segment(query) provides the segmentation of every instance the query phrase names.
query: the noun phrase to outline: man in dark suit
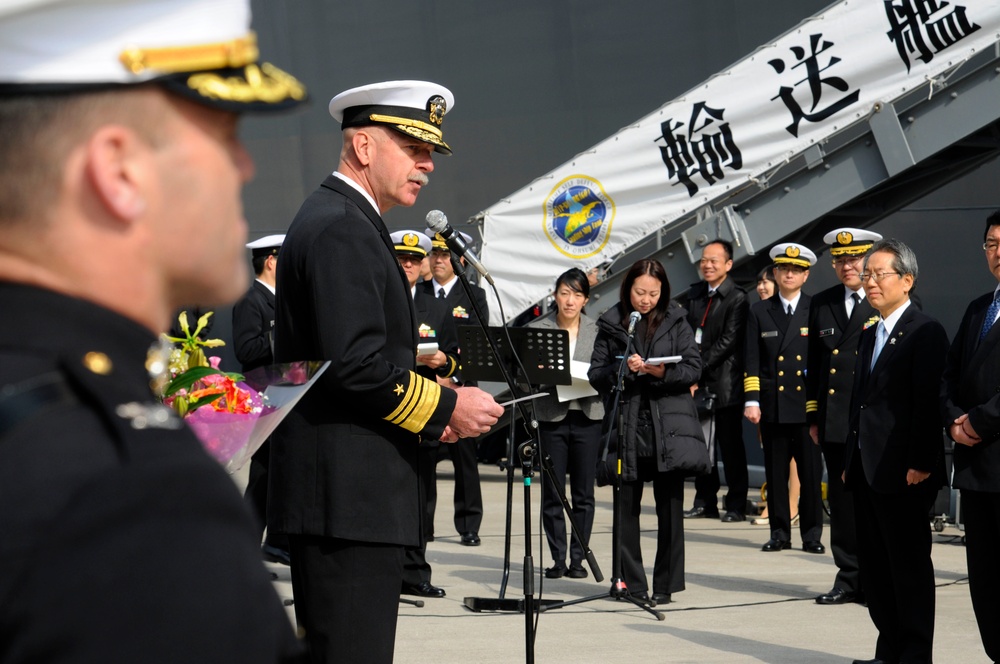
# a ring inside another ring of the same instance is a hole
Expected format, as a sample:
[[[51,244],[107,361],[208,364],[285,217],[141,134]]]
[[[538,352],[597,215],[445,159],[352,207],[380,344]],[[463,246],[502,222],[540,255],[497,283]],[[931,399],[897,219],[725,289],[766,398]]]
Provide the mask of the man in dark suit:
[[[728,489],[724,502],[725,512],[721,520],[725,522],[745,522],[748,487],[748,475],[746,455],[742,432],[742,413],[743,399],[741,375],[743,368],[743,348],[747,315],[749,306],[745,293],[728,276],[733,265],[732,246],[728,241],[718,239],[704,246],[699,265],[703,280],[693,285],[682,305],[688,310],[687,319],[693,330],[702,356],[703,368],[698,388],[714,398],[712,417],[716,453],[711,474],[696,477],[695,483],[696,491],[693,507],[684,513],[684,518],[719,517],[717,497],[720,486],[718,460],[721,452]]]
[[[879,312],[881,320],[863,331],[859,347],[850,412],[845,481],[847,489],[853,493],[861,579],[870,615],[879,633],[873,662],[932,662],[935,594],[928,512],[944,479],[943,442],[938,403],[948,341],[942,325],[911,305],[909,295],[917,278],[917,261],[911,249],[895,239],[876,242],[865,260],[862,282],[871,303]]]
[[[410,288],[399,264],[381,215],[396,205],[412,206],[433,167],[432,152],[451,153],[440,128],[453,95],[440,85],[415,81],[396,81],[354,88],[334,97],[328,108],[343,130],[344,143],[338,168],[306,199],[288,230],[278,266],[274,357],[279,362],[309,359],[330,361],[330,366],[272,436],[268,527],[289,536],[296,615],[316,662],[341,661],[391,662],[405,546],[419,544],[421,528],[417,450],[421,437],[449,442],[487,432],[503,411],[490,395],[476,388],[446,389],[416,373],[415,350],[419,339]]]
[[[853,504],[843,485],[848,424],[844,414],[849,410],[858,342],[864,325],[878,315],[866,298],[860,277],[864,256],[875,241],[883,239],[878,233],[852,228],[840,228],[826,234],[823,241],[829,245],[833,266],[840,283],[814,296],[810,308],[808,369],[807,374],[807,416],[810,436],[815,444],[820,444],[827,467],[831,549],[838,571],[832,590],[815,598],[817,603],[828,605],[849,603],[861,598]]]
[[[445,449],[453,464],[455,476],[454,493],[454,524],[464,546],[476,546],[480,544],[479,531],[483,516],[483,505],[477,457],[477,441],[473,439],[463,439]],[[433,278],[419,284],[417,288],[426,295],[443,300],[453,316],[455,325],[478,325],[479,319],[476,310],[452,267],[452,254],[441,235],[428,232],[432,241],[430,261]],[[482,315],[488,318],[488,306],[484,290],[475,284],[471,284],[471,290]],[[464,380],[460,372],[443,382],[449,385],[476,384]],[[463,233],[466,244],[472,244],[471,237]],[[458,257],[456,259],[465,264],[464,258]]]
[[[1000,306],[1000,287],[972,301],[951,346],[944,375],[943,406],[946,430],[955,442],[953,486],[960,489],[971,597],[984,647],[991,660],[1000,662],[1000,563],[1000,442],[1000,396],[996,387],[1000,384],[1000,325],[995,325]],[[996,211],[987,220],[983,246],[990,271],[1000,281],[1000,211]]]
[[[0,16],[0,304],[7,323],[0,328],[0,660],[5,662],[288,663],[301,651],[263,564],[252,518],[230,478],[173,410],[161,404],[149,385],[167,378],[168,353],[160,341],[179,308],[236,301],[246,286],[246,225],[240,200],[241,185],[252,177],[253,163],[237,135],[240,112],[293,107],[306,96],[304,87],[288,74],[259,61],[248,2],[201,3],[140,0],[3,3]],[[187,83],[207,79],[220,82],[211,89]]]
[[[767,553],[791,548],[791,518],[788,494],[789,467],[792,459],[796,459],[801,488],[799,507],[800,527],[803,551],[819,554],[826,552],[821,540],[823,524],[821,494],[822,461],[819,452],[809,439],[806,421],[806,394],[805,375],[807,359],[810,297],[800,292],[817,257],[808,248],[794,243],[783,243],[772,248],[769,255],[774,262],[777,291],[771,298],[753,304],[750,308],[746,330],[744,387],[745,399],[744,415],[752,423],[759,424],[764,452],[767,499],[771,536],[761,549]]]
[[[273,363],[273,336],[277,258],[284,234],[264,236],[246,245],[251,251],[251,263],[256,277],[248,292],[234,305],[232,315],[232,328],[235,354],[244,374],[250,371]],[[244,497],[258,517],[259,523],[258,535],[263,536],[266,520],[267,494],[267,475],[271,443],[267,439],[251,457],[248,482]],[[289,564],[287,539],[282,535],[269,533],[262,546],[264,560]]]
[[[417,289],[423,259],[427,257],[431,247],[431,240],[423,233],[405,230],[394,232],[390,236],[399,262],[410,286],[413,295],[418,329],[418,345],[415,350],[417,366],[416,373],[430,380],[450,378],[458,369],[458,341],[451,313],[444,303]],[[420,504],[422,512],[422,524],[421,543],[416,546],[406,546],[401,593],[426,597],[440,598],[446,595],[445,590],[431,584],[432,569],[426,559],[426,544],[434,537],[434,511],[436,504],[436,468],[438,441],[421,440],[418,449],[418,471],[420,478]]]

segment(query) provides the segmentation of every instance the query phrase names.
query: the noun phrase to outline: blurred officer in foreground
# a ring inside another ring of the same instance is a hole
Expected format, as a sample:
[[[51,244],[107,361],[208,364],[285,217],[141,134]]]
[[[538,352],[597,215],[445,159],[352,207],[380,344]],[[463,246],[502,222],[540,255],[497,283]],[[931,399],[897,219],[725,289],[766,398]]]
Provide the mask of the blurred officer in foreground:
[[[288,230],[278,267],[275,354],[277,361],[330,360],[330,366],[272,436],[268,516],[268,528],[289,536],[296,615],[315,662],[392,662],[405,547],[421,543],[421,523],[417,452],[421,438],[449,442],[487,432],[504,410],[488,394],[476,388],[448,389],[416,373],[417,324],[411,292],[381,215],[397,205],[412,206],[433,168],[432,153],[451,153],[442,133],[443,116],[453,105],[452,93],[440,85],[417,81],[393,81],[354,88],[332,98],[328,109],[344,131],[339,166],[303,204]]]
[[[949,351],[944,377],[944,413],[946,430],[955,442],[953,486],[961,490],[970,591],[980,633],[987,655],[994,661],[1000,661],[1000,570],[1000,444],[1000,395],[996,388],[1000,383],[1000,326],[995,324],[1000,311],[1000,286],[970,303]],[[983,248],[990,272],[1000,282],[1000,211],[995,211],[987,219]]]
[[[848,427],[846,415],[850,406],[858,343],[863,328],[877,322],[877,313],[866,298],[860,276],[865,255],[875,241],[883,239],[878,233],[852,228],[841,228],[826,234],[823,241],[829,245],[833,266],[840,283],[814,296],[810,308],[808,372],[807,377],[807,414],[810,436],[814,443],[821,445],[827,468],[832,552],[838,571],[832,590],[815,598],[817,603],[827,605],[850,603],[862,598],[857,557],[857,538],[855,529],[853,501],[843,485]]]
[[[802,550],[819,555],[826,551],[821,541],[823,523],[821,495],[822,460],[819,451],[809,438],[806,420],[806,391],[805,376],[808,346],[808,323],[811,297],[800,292],[817,257],[809,248],[793,243],[785,243],[774,246],[769,254],[774,264],[777,292],[770,298],[753,304],[750,308],[746,331],[744,389],[746,402],[745,415],[751,423],[759,424],[764,452],[767,499],[771,536],[761,549],[767,553],[791,548],[791,519],[788,497],[789,466],[792,459],[796,461],[801,487],[799,509]]]
[[[171,410],[157,403],[149,383],[165,369],[164,356],[148,354],[176,310],[187,304],[211,305],[235,301],[246,287],[245,228],[239,189],[253,174],[253,163],[237,137],[238,112],[287,108],[304,99],[306,90],[291,76],[259,61],[246,0],[156,2],[148,0],[62,1],[30,0],[0,5],[0,309],[10,324],[0,327],[0,635],[0,658],[5,662],[288,662],[301,650],[262,563],[252,520],[231,480]]]
[[[264,236],[246,245],[251,251],[251,263],[256,277],[247,293],[234,305],[232,313],[232,328],[235,356],[242,366],[242,373],[273,364],[273,333],[275,310],[275,286],[278,254],[284,238],[283,234]],[[263,536],[266,523],[267,489],[270,443],[267,439],[251,457],[248,482],[244,496],[258,518],[259,536]],[[285,536],[268,534],[262,546],[263,559],[289,565],[288,545]]]

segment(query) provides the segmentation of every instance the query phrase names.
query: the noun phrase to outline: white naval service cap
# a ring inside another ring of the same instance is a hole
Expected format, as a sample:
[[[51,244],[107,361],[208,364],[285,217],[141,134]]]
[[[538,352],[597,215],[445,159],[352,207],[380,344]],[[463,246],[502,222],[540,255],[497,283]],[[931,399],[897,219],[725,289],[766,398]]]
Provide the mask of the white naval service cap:
[[[246,248],[251,249],[252,256],[256,258],[260,256],[277,255],[282,244],[285,238],[285,234],[272,234],[253,241],[246,244]]]
[[[437,152],[450,155],[452,151],[443,138],[442,128],[444,115],[454,107],[454,95],[445,87],[431,82],[412,80],[402,80],[369,84],[344,91],[332,98],[329,104],[329,111],[332,117],[341,124],[342,129],[378,124],[388,126],[404,134],[435,146]]]
[[[853,228],[839,228],[826,234],[822,240],[831,247],[830,254],[834,257],[846,255],[856,256],[863,255],[869,251],[875,242],[882,240],[882,235],[871,231]]]
[[[175,93],[210,106],[236,112],[286,109],[306,100],[306,88],[291,75],[267,63],[259,63],[256,36],[250,29],[250,0],[3,0],[0,4],[0,96],[95,90],[155,81]]]
[[[393,244],[396,253],[416,256],[422,258],[428,255],[431,249],[431,240],[423,233],[410,230],[402,230],[391,233],[390,238]]]
[[[796,265],[807,269],[814,265],[817,259],[816,254],[806,247],[796,243],[782,243],[774,246],[770,251],[769,255],[772,260],[774,265]]]

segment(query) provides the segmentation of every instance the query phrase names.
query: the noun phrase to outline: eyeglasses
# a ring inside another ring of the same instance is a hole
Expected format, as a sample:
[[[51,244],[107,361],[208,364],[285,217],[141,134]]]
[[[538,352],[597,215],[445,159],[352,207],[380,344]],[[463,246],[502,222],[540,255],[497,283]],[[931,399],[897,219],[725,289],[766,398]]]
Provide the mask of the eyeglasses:
[[[1000,247],[1000,242],[994,240],[990,240],[982,244],[984,250],[990,253],[995,253]]]
[[[849,265],[856,265],[863,261],[863,256],[848,256],[846,257],[840,257],[833,260],[833,265],[836,267],[843,267]]]
[[[890,275],[900,275],[896,272],[892,272],[872,273],[864,272],[859,275],[862,282],[865,282],[869,280],[869,278],[873,279],[877,284],[880,283]]]

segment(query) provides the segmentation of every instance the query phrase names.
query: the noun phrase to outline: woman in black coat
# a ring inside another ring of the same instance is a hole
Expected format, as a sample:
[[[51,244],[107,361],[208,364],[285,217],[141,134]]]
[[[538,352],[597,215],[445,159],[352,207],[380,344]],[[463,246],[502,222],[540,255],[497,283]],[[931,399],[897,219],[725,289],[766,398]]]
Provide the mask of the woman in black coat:
[[[590,382],[605,398],[610,428],[617,429],[617,414],[611,415],[617,395],[615,388],[621,359],[627,347],[629,319],[634,311],[642,315],[634,330],[633,351],[628,357],[624,383],[624,436],[611,436],[622,444],[616,447],[622,463],[621,512],[622,577],[632,596],[645,600],[649,593],[640,547],[639,519],[644,482],[653,482],[658,529],[653,576],[653,600],[659,604],[669,603],[672,593],[684,590],[683,483],[686,475],[704,474],[710,470],[709,456],[690,389],[700,379],[702,362],[683,309],[670,304],[670,286],[664,269],[658,261],[643,258],[632,266],[621,285],[619,304],[601,315],[589,375]],[[647,358],[681,356],[677,363],[648,364]]]

